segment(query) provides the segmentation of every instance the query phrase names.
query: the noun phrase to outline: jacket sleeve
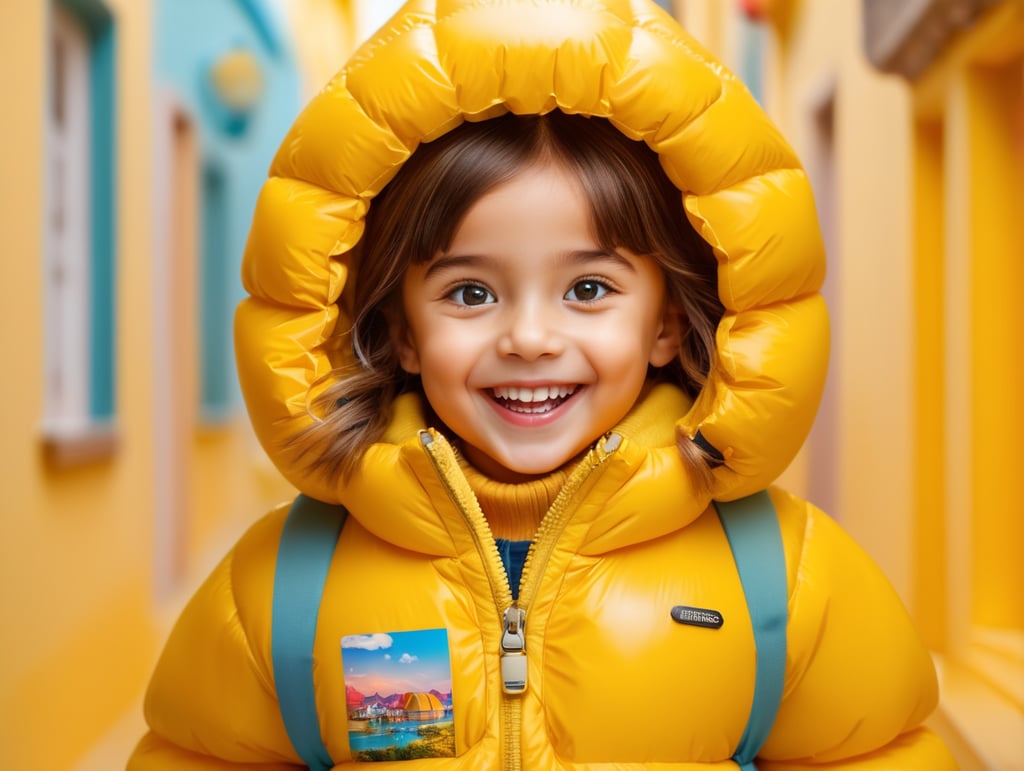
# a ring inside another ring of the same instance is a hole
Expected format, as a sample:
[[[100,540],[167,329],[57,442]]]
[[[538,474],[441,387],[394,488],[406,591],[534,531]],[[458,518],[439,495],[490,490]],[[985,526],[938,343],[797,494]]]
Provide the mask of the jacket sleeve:
[[[210,575],[186,607],[170,635],[148,687],[144,706],[149,732],[138,745],[128,763],[128,771],[224,771],[258,766],[262,771],[275,771],[302,767],[290,743],[278,707],[270,662],[270,612],[275,556],[285,512],[278,511],[254,525]]]
[[[922,725],[938,702],[938,685],[932,658],[920,639],[905,608],[879,567],[834,521],[810,505],[776,493],[775,500],[787,553],[790,593],[787,638],[787,670],[782,701],[771,733],[761,753],[761,771],[794,771],[820,765],[833,769],[884,769],[954,771],[957,765],[942,741]]]

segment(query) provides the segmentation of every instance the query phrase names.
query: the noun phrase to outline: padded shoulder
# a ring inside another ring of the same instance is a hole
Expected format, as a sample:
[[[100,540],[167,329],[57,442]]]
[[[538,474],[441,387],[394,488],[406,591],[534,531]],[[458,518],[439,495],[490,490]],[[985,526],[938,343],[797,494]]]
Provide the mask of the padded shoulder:
[[[177,621],[158,662],[145,699],[145,715],[153,735],[183,751],[237,763],[297,762],[280,716],[269,664],[269,616],[274,555],[287,510],[276,510],[252,526],[197,591]]]
[[[885,748],[919,726],[937,705],[938,691],[934,665],[898,595],[877,565],[831,518],[809,504],[773,490],[786,547],[790,587],[786,685],[775,725],[761,755],[772,760],[827,762],[884,752]],[[899,768],[922,768],[931,766],[913,765]]]

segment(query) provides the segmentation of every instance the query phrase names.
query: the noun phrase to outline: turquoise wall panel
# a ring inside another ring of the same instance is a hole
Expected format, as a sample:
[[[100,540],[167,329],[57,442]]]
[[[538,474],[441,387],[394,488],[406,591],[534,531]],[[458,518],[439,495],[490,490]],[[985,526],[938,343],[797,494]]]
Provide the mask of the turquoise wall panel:
[[[117,134],[116,27],[111,23],[97,33],[93,40],[91,74],[93,110],[92,115],[92,240],[91,333],[90,414],[97,421],[104,422],[114,419],[116,395],[116,262],[117,222]]]
[[[157,0],[154,9],[154,79],[160,86],[170,88],[196,122],[202,152],[200,177],[203,181],[201,206],[199,296],[201,397],[200,414],[211,422],[228,415],[240,404],[232,346],[231,322],[235,305],[243,298],[240,276],[240,263],[255,201],[277,148],[301,107],[301,82],[288,31],[261,0]],[[263,79],[263,94],[252,110],[242,116],[234,115],[214,98],[209,77],[210,67],[228,52],[246,50],[258,63]]]

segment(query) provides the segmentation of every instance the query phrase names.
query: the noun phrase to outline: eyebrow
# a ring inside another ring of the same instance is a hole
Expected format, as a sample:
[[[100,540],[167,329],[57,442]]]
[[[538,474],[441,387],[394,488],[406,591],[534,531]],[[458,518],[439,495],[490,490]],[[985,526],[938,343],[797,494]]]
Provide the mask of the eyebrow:
[[[559,256],[559,261],[567,264],[571,263],[580,265],[597,262],[607,262],[635,273],[636,269],[632,262],[617,252],[606,250],[577,250],[565,253]],[[490,261],[486,256],[471,254],[462,255],[458,254],[442,254],[431,262],[424,274],[424,278],[429,278],[436,273],[448,270],[469,267],[477,267],[485,264]]]
[[[428,279],[436,273],[457,268],[478,266],[486,262],[486,258],[476,255],[461,255],[443,254],[431,261],[424,274],[424,278]]]

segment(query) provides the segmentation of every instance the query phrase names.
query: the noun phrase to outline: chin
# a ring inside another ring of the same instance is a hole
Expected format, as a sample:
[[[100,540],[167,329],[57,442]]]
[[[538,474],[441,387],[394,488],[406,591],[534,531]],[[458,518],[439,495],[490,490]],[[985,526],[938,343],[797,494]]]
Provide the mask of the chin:
[[[486,467],[477,465],[482,471],[498,481],[526,481],[546,476],[575,461],[586,451],[586,447],[576,452],[568,455],[561,454],[556,457],[539,458],[535,455],[528,459],[517,458],[499,459],[488,457]]]

